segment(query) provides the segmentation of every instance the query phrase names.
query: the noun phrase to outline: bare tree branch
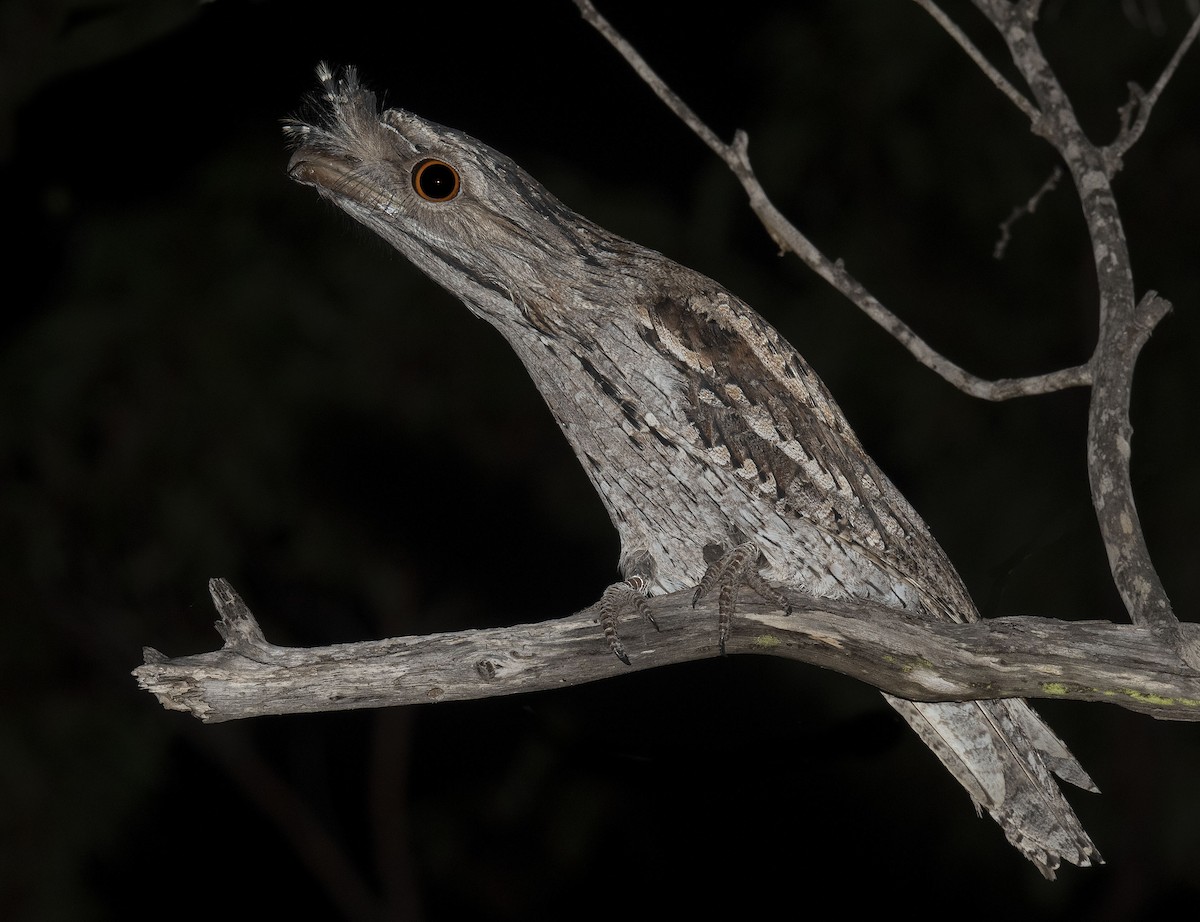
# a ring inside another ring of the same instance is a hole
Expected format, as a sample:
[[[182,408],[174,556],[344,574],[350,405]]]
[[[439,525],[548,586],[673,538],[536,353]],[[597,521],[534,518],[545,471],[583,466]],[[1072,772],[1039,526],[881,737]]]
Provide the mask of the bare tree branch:
[[[1014,7],[1005,0],[975,0],[977,6],[994,24],[1008,45],[1012,58],[1045,115],[1039,133],[1053,145],[1065,163],[1075,185],[1091,241],[1099,294],[1099,334],[1096,349],[1089,363],[1093,377],[1088,423],[1087,454],[1092,497],[1114,580],[1134,624],[1147,626],[1163,643],[1178,651],[1193,667],[1200,668],[1200,645],[1184,642],[1177,619],[1152,562],[1136,509],[1129,470],[1132,430],[1129,413],[1135,360],[1153,328],[1169,311],[1169,304],[1151,291],[1139,302],[1135,297],[1131,261],[1104,154],[1083,132],[1069,99],[1037,43],[1032,15],[1022,7]]]
[[[269,645],[248,607],[224,579],[209,582],[225,647],[212,653],[168,659],[150,648],[133,676],[168,709],[186,711],[209,723],[255,716],[460,700],[558,688],[716,655],[716,607],[706,603],[693,611],[690,590],[647,600],[662,633],[643,626],[640,635],[625,627],[628,646],[642,642],[628,667],[612,656],[596,628],[593,609],[543,623],[298,649]],[[1000,618],[969,624],[932,621],[875,603],[794,598],[793,615],[785,616],[758,599],[745,598],[727,647],[731,652],[773,655],[826,667],[911,700],[973,700],[1023,696],[1107,702],[1158,718],[1200,721],[1200,679],[1143,629],[1104,622],[1071,623],[1043,618]],[[1200,626],[1186,625],[1189,638],[1200,637]]]
[[[1154,107],[1166,86],[1173,76],[1184,56],[1200,34],[1200,14],[1198,14],[1169,62],[1149,92],[1143,92],[1137,84],[1131,82],[1129,86],[1131,97],[1129,101],[1121,110],[1122,130],[1116,140],[1103,151],[1110,177],[1119,171],[1123,157],[1142,135]]]
[[[1036,125],[1042,115],[1033,104],[1003,76],[955,23],[931,0],[913,0],[928,12],[941,27],[968,55],[972,60],[1000,91],[1006,96]]]
[[[830,260],[773,205],[757,178],[748,157],[748,138],[744,132],[738,132],[731,144],[724,143],[649,66],[641,56],[594,7],[590,0],[575,0],[585,19],[597,29],[630,64],[663,102],[726,163],[745,189],[751,208],[772,238],[782,250],[794,253],[822,278],[840,292],[904,346],[923,365],[963,392],[982,399],[997,401],[1045,393],[1091,384],[1091,372],[1086,364],[1036,376],[989,380],[973,375],[935,350],[846,271],[840,260]]]

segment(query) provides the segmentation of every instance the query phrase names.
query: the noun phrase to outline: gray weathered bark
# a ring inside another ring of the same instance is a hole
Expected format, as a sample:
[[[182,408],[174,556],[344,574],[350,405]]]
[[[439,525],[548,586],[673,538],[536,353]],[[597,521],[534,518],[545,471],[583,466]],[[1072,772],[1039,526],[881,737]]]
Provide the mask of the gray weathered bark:
[[[610,655],[597,630],[595,608],[555,620],[484,630],[469,630],[309,648],[283,648],[267,642],[250,609],[224,579],[209,582],[225,645],[216,652],[169,658],[149,647],[134,675],[164,706],[212,723],[260,716],[454,701],[560,688],[680,662],[717,656],[712,603],[693,611],[687,590],[646,600],[663,631],[647,628],[631,637],[632,666],[625,666]],[[1147,630],[1100,621],[1075,623],[1043,618],[1008,617],[961,625],[900,615],[889,606],[864,602],[795,599],[792,616],[781,615],[765,602],[746,597],[741,603],[728,652],[776,656],[827,667],[908,699],[935,700],[1021,696],[1104,702],[1166,720],[1200,721],[1200,678],[1158,643]],[[1200,626],[1186,624],[1185,633],[1196,639]]]

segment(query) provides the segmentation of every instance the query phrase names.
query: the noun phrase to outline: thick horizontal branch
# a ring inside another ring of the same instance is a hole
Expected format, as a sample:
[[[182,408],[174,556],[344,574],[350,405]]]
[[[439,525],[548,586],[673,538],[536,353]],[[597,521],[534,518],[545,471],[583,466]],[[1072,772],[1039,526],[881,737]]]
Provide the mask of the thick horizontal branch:
[[[706,603],[692,610],[690,590],[648,600],[661,633],[638,619],[621,625],[633,666],[626,666],[610,654],[591,610],[543,623],[307,648],[278,647],[267,642],[250,610],[225,580],[215,579],[209,587],[221,617],[217,626],[226,643],[220,651],[170,659],[148,647],[134,677],[168,709],[188,711],[208,723],[270,714],[303,713],[470,699],[565,687],[666,665],[716,656],[716,611]],[[796,599],[790,617],[749,596],[740,601],[727,651],[779,656],[832,669],[896,695],[915,700],[963,700],[1011,697],[1052,698],[1109,702],[1162,719],[1200,720],[1200,674],[1189,670],[1145,629],[1102,622],[1070,622],[1028,617],[992,619],[974,624],[934,623],[876,603]],[[1200,639],[1200,626],[1188,623],[1181,627],[1194,639]]]

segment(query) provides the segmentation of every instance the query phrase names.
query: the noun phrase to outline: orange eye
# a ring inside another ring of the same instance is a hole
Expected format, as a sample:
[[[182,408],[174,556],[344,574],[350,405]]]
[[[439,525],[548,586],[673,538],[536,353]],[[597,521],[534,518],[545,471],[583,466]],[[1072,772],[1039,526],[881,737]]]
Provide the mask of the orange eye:
[[[445,202],[451,200],[458,194],[460,187],[459,173],[446,162],[435,159],[425,159],[416,164],[412,173],[413,186],[418,195],[430,202]]]

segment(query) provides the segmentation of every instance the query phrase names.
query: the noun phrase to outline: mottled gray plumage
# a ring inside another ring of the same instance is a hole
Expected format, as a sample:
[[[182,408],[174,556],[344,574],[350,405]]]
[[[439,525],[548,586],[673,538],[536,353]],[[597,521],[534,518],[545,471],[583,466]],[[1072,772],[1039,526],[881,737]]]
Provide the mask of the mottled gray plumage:
[[[601,497],[620,535],[624,582],[604,593],[605,628],[615,653],[625,656],[615,629],[622,591],[637,600],[636,590],[668,592],[721,581],[723,620],[738,580],[770,597],[782,586],[815,597],[872,599],[937,618],[968,622],[979,617],[957,573],[918,515],[866,454],[824,385],[797,352],[749,306],[704,276],[604,230],[561,204],[510,159],[465,135],[400,110],[377,111],[374,96],[359,84],[353,69],[337,76],[321,66],[325,113],[316,125],[292,121],[286,130],[295,147],[290,174],[372,229],[501,332],[521,358]],[[1100,857],[1049,773],[1094,791],[1091,780],[1062,743],[1022,700],[925,705],[885,696],[1015,845],[1050,878],[1061,859],[1085,866]],[[720,557],[715,578],[705,560]]]

